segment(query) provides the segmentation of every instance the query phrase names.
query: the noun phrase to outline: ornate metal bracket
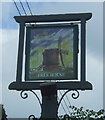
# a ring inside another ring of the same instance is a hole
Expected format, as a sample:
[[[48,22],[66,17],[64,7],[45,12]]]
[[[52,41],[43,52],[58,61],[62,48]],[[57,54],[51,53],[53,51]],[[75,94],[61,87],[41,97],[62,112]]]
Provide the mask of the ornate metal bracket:
[[[28,120],[33,120],[31,119],[35,120],[36,119],[34,115],[30,115],[28,118]]]
[[[57,111],[59,109],[59,107],[63,99],[67,93],[70,92],[71,90],[67,90],[62,96],[60,99],[58,103]],[[73,99],[77,99],[79,97],[79,91],[78,90],[74,90],[75,92],[72,93],[72,95],[71,95]],[[28,98],[28,93],[26,93],[27,91],[23,90],[21,91],[20,96],[24,99]],[[42,104],[38,96],[33,90],[27,90],[33,93],[36,97],[38,99],[38,101],[42,109]],[[28,117],[29,120],[33,119],[34,120],[36,119],[34,115],[31,115]],[[76,92],[76,93],[75,93]]]
[[[20,94],[21,98],[25,99],[28,98],[28,93],[25,93],[28,91],[22,90]],[[32,90],[27,90],[33,93],[36,97],[39,103],[41,108],[42,108],[42,104],[37,94]],[[34,115],[30,115],[28,118],[29,120],[33,120],[31,119],[35,120],[36,120],[36,119]]]
[[[24,99],[28,98],[28,95],[25,90],[22,90],[20,94],[20,96]],[[31,92],[35,95],[40,105],[41,107],[42,105],[42,104],[38,96],[33,90],[28,90]],[[24,94],[24,92],[25,92],[25,93]]]
[[[71,91],[72,90],[67,90],[62,96],[59,101],[58,104],[58,110],[59,108],[59,107],[64,97],[67,93]],[[73,90],[77,93],[72,93],[72,97],[73,99],[77,99],[79,96],[79,91],[77,90]]]

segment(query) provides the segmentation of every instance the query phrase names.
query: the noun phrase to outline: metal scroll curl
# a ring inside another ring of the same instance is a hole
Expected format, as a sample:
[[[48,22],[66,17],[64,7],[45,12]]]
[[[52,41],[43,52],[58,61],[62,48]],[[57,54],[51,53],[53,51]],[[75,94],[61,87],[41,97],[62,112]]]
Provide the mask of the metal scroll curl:
[[[36,120],[35,116],[34,115],[30,115],[28,118],[28,120]]]
[[[20,94],[21,98],[25,99],[28,98],[28,93],[26,92],[28,91],[22,90]],[[39,103],[41,108],[42,108],[42,105],[40,100],[37,94],[32,90],[27,90],[33,93],[38,100]],[[28,118],[28,120],[36,120],[35,116],[34,115],[30,115]]]
[[[73,91],[72,95],[71,95],[73,99],[77,99],[79,97],[79,91],[78,90],[75,90]],[[64,93],[58,103],[58,109],[64,97],[67,93],[70,92],[71,90],[68,90]],[[76,91],[74,92],[74,91]],[[75,92],[77,92],[75,93]]]
[[[21,98],[25,99],[28,98],[28,93],[25,93],[28,91],[22,90],[20,94]],[[41,106],[42,106],[41,102],[37,94],[32,90],[27,90],[33,93],[37,99],[40,105]]]
[[[28,98],[28,94],[26,93],[27,92],[22,90],[20,94],[21,98],[25,99]]]
[[[72,97],[73,99],[77,99],[79,97],[79,93],[76,89],[75,92],[77,93],[72,93]]]

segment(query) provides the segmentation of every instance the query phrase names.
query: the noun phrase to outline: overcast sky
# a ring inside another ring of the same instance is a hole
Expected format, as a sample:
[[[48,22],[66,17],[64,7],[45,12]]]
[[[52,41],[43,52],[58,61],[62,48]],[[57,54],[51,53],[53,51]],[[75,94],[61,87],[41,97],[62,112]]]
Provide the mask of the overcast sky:
[[[86,79],[93,84],[93,90],[91,91],[84,91],[80,92],[80,97],[76,100],[72,100],[70,92],[68,95],[70,99],[71,104],[80,107],[82,106],[87,109],[87,108],[96,110],[96,111],[102,108],[103,108],[103,3],[101,2],[39,2],[29,2],[30,6],[32,10],[33,14],[51,14],[60,13],[80,13],[91,12],[92,14],[92,19],[87,22],[87,73],[87,77]],[[0,56],[0,61],[2,58],[2,86],[3,84],[2,93],[2,102],[4,105],[6,109],[8,117],[27,117],[31,114],[35,114],[36,117],[40,116],[41,110],[37,100],[34,96],[33,94],[29,93],[29,95],[28,99],[24,100],[19,96],[20,92],[8,90],[8,85],[13,81],[15,81],[16,65],[17,58],[18,38],[18,25],[13,18],[13,17],[18,15],[18,13],[13,3],[14,2],[3,2],[2,5],[2,12],[0,13],[2,17],[0,18],[0,22],[2,22],[2,27],[0,24],[0,46],[2,46],[2,56]],[[60,115],[65,114],[62,108],[60,106],[59,113]],[[23,13],[19,3],[18,3],[21,13]],[[40,92],[38,91],[37,91],[39,95],[40,97]],[[0,4],[0,10],[1,8],[1,2]],[[1,76],[1,71],[0,73],[0,78]],[[1,55],[1,51],[0,49],[0,53]],[[0,63],[0,67],[1,69],[1,65]],[[2,43],[1,41],[2,38]],[[1,88],[1,83],[0,86]],[[1,96],[1,91],[0,94]]]

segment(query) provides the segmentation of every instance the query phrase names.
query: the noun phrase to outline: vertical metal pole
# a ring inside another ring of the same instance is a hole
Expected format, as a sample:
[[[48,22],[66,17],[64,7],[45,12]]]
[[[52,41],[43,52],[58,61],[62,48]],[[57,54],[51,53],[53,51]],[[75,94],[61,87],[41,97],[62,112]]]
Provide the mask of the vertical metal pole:
[[[19,39],[18,52],[17,66],[16,80],[17,82],[21,82],[22,80],[22,70],[23,60],[23,56],[24,42],[24,35],[25,27],[25,23],[20,23],[20,28]]]
[[[57,120],[57,109],[58,105],[57,98],[57,90],[56,83],[42,83],[41,86],[42,102],[42,108],[41,119],[43,120],[47,120],[52,119],[53,120]]]
[[[86,81],[86,20],[82,19],[84,20],[81,20],[81,71],[80,75],[81,73],[81,79],[80,77],[81,81],[82,82]]]

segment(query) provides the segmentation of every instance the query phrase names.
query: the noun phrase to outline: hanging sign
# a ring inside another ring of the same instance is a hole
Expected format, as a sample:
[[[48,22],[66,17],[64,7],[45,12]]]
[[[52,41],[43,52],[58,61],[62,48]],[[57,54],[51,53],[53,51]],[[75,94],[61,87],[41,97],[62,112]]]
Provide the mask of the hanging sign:
[[[77,58],[78,50],[78,27],[77,25],[63,24],[54,24],[50,25],[43,25],[27,26],[26,31],[27,31],[26,34],[27,38],[26,39],[26,60],[25,76],[25,80],[28,81],[33,80],[31,81],[38,80],[65,80],[77,79],[77,66],[78,56]]]

